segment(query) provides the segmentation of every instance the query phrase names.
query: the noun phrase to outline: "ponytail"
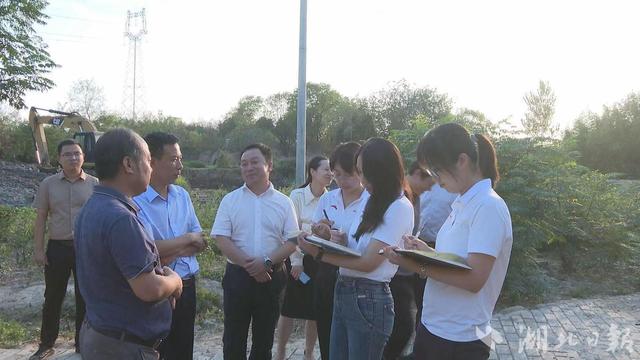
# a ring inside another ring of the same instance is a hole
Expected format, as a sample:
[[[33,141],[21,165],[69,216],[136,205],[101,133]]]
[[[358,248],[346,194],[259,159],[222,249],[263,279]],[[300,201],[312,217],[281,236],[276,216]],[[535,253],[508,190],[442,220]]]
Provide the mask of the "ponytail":
[[[447,123],[439,126],[429,131],[421,140],[417,149],[417,157],[419,162],[427,166],[450,170],[456,163],[460,154],[465,153],[478,167],[483,178],[489,178],[492,183],[492,187],[495,187],[499,180],[499,173],[495,149],[488,137],[482,134],[470,134],[462,125],[455,123]]]
[[[491,179],[492,185],[495,188],[500,179],[495,148],[491,141],[483,134],[473,134],[477,142],[478,160],[478,165],[483,177]]]
[[[322,161],[328,161],[328,159],[324,156],[315,156],[308,162],[306,172],[306,181],[300,186],[297,188],[304,188],[311,184],[312,180],[312,175],[311,170],[315,170],[317,171]]]

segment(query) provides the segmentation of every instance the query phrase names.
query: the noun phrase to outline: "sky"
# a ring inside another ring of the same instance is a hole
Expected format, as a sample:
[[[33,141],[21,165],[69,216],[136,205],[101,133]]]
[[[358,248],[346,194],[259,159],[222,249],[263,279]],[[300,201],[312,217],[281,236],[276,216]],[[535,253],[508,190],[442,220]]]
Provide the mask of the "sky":
[[[548,81],[557,96],[555,122],[564,129],[585,111],[600,112],[603,106],[621,101],[631,92],[640,91],[640,20],[640,1],[511,0],[507,1],[425,0],[308,0],[307,81],[327,83],[347,97],[366,96],[384,87],[390,82],[404,79],[418,87],[429,86],[449,95],[457,106],[481,111],[494,121],[508,118],[517,123],[527,111],[522,96],[537,88],[539,80]],[[59,65],[49,76],[58,85],[45,93],[29,93],[26,98],[27,105],[50,108],[64,102],[72,82],[81,79],[92,79],[105,90],[108,109],[122,111],[127,79],[130,42],[124,35],[127,12],[145,9],[148,33],[142,37],[138,55],[142,103],[137,110],[180,117],[186,121],[220,121],[244,95],[265,96],[297,88],[298,70],[299,0],[174,1],[170,0],[53,0],[44,12],[51,17],[38,31],[49,45],[49,53]]]

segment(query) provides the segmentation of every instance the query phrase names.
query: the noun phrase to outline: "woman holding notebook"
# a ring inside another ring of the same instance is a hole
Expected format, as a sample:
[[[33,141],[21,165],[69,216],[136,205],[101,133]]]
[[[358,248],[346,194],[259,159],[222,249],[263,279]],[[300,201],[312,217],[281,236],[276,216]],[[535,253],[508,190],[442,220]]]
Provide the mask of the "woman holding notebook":
[[[338,243],[346,243],[346,234],[355,218],[359,218],[362,205],[367,201],[369,194],[364,188],[355,167],[355,156],[360,148],[360,144],[353,142],[349,142],[338,145],[330,156],[330,165],[336,184],[338,188],[328,192],[321,196],[312,219],[314,233],[328,240],[332,240]],[[320,350],[322,360],[329,360],[329,347],[333,309],[334,289],[337,277],[338,267],[327,263],[319,262],[313,283],[314,293],[313,309],[316,320]]]
[[[422,277],[428,277],[424,295],[422,318],[417,330],[414,346],[414,354],[417,359],[487,359],[490,354],[491,317],[505,278],[513,241],[511,221],[509,211],[505,203],[493,189],[499,178],[495,149],[487,137],[479,134],[470,134],[460,125],[451,123],[439,126],[428,132],[421,141],[417,150],[418,160],[425,166],[440,185],[449,192],[460,194],[451,206],[453,210],[437,235],[436,251],[455,254],[466,259],[472,270],[456,269],[422,264],[396,254],[391,246],[384,249],[384,254],[391,262],[413,270]],[[405,249],[429,250],[425,243],[408,235],[405,239]]]
[[[392,298],[389,286],[389,282],[396,272],[398,267],[379,255],[379,251],[385,247],[401,245],[403,236],[411,233],[413,226],[413,206],[404,194],[404,171],[400,154],[396,146],[386,140],[379,138],[373,138],[366,142],[360,149],[356,157],[356,168],[370,196],[363,208],[361,216],[355,220],[346,233],[348,247],[361,253],[361,257],[352,257],[330,253],[305,241],[305,233],[298,237],[299,246],[307,253],[319,260],[339,267],[339,275],[335,287],[333,313],[330,342],[330,359],[335,360],[381,359],[384,346],[392,331],[394,315]]]

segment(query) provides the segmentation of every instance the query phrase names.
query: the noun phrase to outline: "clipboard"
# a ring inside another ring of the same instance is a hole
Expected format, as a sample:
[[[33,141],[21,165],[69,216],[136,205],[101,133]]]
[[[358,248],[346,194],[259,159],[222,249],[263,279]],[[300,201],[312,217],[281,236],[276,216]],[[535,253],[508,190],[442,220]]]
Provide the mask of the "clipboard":
[[[420,263],[431,265],[435,265],[468,270],[472,270],[465,259],[455,254],[432,251],[411,250],[401,249],[394,249],[394,251],[402,256],[410,258]]]

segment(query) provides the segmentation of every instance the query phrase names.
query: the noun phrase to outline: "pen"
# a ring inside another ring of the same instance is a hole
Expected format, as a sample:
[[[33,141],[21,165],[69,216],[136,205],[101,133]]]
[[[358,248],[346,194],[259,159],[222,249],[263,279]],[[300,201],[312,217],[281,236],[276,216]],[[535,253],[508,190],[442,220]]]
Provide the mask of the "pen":
[[[324,215],[327,221],[332,222],[328,216],[327,211],[326,213],[326,209],[324,209],[322,210]],[[331,226],[330,229],[333,230],[339,230]]]

